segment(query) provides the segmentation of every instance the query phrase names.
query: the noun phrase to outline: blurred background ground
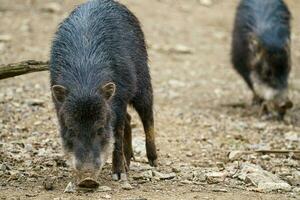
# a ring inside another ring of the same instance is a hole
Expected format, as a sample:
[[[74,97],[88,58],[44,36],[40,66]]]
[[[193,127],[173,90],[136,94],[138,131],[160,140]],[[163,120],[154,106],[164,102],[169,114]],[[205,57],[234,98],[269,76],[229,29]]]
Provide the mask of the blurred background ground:
[[[57,127],[56,118],[50,96],[48,72],[42,72],[0,81],[0,199],[160,199],[273,199],[299,199],[300,169],[299,155],[294,153],[286,154],[260,154],[252,152],[262,149],[299,150],[300,138],[300,76],[299,71],[300,55],[300,3],[296,0],[287,0],[293,16],[292,52],[293,66],[290,82],[290,94],[295,106],[287,115],[285,122],[261,121],[254,110],[250,106],[251,94],[239,76],[232,70],[229,57],[233,18],[238,1],[216,0],[207,1],[195,0],[154,0],[148,1],[120,0],[136,14],[143,26],[149,48],[151,73],[153,78],[155,101],[155,115],[160,167],[156,170],[147,167],[144,156],[142,127],[135,114],[133,122],[134,142],[137,161],[133,163],[130,175],[131,190],[125,190],[117,183],[111,181],[109,162],[99,177],[100,184],[110,187],[105,191],[98,190],[92,193],[78,192],[74,194],[63,193],[65,187],[70,180],[69,169],[63,157]],[[57,26],[81,0],[0,0],[0,64],[11,63],[29,59],[48,60],[51,41]],[[53,190],[47,192],[43,185],[45,178],[53,181]],[[261,179],[269,180],[266,185]]]

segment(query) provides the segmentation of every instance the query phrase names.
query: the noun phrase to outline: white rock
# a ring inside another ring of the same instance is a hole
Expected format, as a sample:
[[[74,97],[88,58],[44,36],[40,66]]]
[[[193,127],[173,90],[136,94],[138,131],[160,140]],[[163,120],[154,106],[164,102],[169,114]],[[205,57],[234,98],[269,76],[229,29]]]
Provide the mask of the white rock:
[[[134,153],[139,155],[141,156],[145,156],[146,154],[145,142],[144,138],[140,137],[135,137],[137,138],[133,138],[133,143],[132,141],[133,149]]]
[[[112,190],[110,187],[106,186],[100,186],[97,191],[100,192],[107,192]]]
[[[101,195],[101,198],[107,199],[111,199],[112,198],[111,195],[107,194],[103,194],[105,195]]]
[[[2,34],[1,36],[0,34],[0,42],[10,42],[12,39],[11,35],[6,34]]]
[[[51,2],[47,4],[42,8],[43,11],[51,13],[56,13],[61,11],[61,7],[60,4],[53,2]]]
[[[291,191],[291,187],[288,183],[284,182],[277,183],[275,182],[259,182],[258,185],[258,189],[260,190],[264,190],[262,191],[268,192],[280,190],[285,191]]]
[[[217,183],[222,182],[224,181],[228,174],[225,172],[208,172],[210,173],[206,173],[205,176],[208,183],[213,184]]]
[[[148,179],[151,179],[153,177],[152,170],[148,170],[144,172],[141,174],[144,178]]]
[[[293,193],[300,194],[300,187],[296,187],[293,189]]]
[[[291,191],[291,186],[287,183],[282,180],[275,175],[261,168],[260,166],[248,163],[244,163],[241,167],[241,170],[239,174],[238,173],[238,178],[257,187],[260,190],[267,192],[277,190]]]
[[[176,177],[176,174],[174,173],[165,174],[157,171],[153,171],[153,176],[159,178],[161,180],[168,180],[172,179]]]
[[[76,186],[73,182],[69,182],[66,188],[65,187],[64,193],[74,193],[76,190]]]
[[[211,6],[212,4],[212,0],[199,0],[199,3],[204,6]]]
[[[193,53],[193,49],[192,49],[189,47],[181,44],[177,44],[176,46],[170,48],[169,51],[169,52],[183,54],[191,54]]]
[[[285,135],[285,139],[290,141],[299,142],[300,142],[300,135],[296,132],[291,131],[291,132],[286,133]]]

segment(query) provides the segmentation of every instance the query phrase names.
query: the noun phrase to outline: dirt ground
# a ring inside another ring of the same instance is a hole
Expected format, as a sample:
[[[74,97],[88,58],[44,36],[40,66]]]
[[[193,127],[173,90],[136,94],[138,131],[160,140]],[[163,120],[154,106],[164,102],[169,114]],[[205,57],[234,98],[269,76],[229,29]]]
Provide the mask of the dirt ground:
[[[213,0],[211,5],[205,6],[197,0],[120,0],[132,10],[141,21],[149,48],[151,73],[153,80],[155,100],[155,117],[160,166],[156,169],[162,173],[176,173],[170,180],[146,179],[141,181],[137,175],[150,169],[145,163],[144,150],[138,150],[138,143],[144,139],[141,125],[134,111],[133,132],[135,136],[136,160],[133,164],[130,177],[131,190],[123,190],[119,183],[112,181],[110,175],[110,161],[98,179],[101,185],[109,186],[112,191],[78,192],[71,194],[62,193],[71,178],[70,171],[63,157],[54,109],[50,96],[48,72],[44,72],[27,75],[0,81],[0,199],[130,199],[178,199],[255,200],[259,199],[270,200],[300,199],[299,184],[300,158],[295,154],[268,154],[264,155],[252,152],[259,149],[299,150],[300,138],[300,75],[299,71],[300,57],[300,5],[298,0],[287,0],[293,16],[292,54],[293,66],[290,82],[290,94],[295,106],[288,114],[284,122],[263,121],[257,116],[257,111],[250,106],[251,94],[242,80],[232,69],[229,58],[232,26],[237,0]],[[84,0],[42,0],[0,0],[0,35],[7,37],[0,44],[0,64],[11,63],[29,59],[40,60],[48,60],[51,41],[57,26],[76,5],[80,4]],[[262,192],[252,184],[239,179],[235,175],[242,163],[250,163],[259,166],[292,185],[289,192]],[[230,173],[236,171],[220,180],[209,181],[208,172]],[[250,152],[235,160],[228,160],[228,153],[236,150]],[[43,184],[46,177],[54,181],[54,189],[49,191],[45,190]],[[54,6],[47,3],[55,2]]]

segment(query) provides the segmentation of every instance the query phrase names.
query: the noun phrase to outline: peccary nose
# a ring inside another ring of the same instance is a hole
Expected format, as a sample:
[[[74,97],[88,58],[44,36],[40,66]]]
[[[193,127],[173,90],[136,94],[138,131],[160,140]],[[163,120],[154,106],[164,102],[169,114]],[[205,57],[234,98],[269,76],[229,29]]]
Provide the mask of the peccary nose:
[[[293,106],[292,100],[291,102],[289,99],[287,100],[284,102],[283,102],[279,105],[281,109],[288,110],[286,109],[291,109]]]

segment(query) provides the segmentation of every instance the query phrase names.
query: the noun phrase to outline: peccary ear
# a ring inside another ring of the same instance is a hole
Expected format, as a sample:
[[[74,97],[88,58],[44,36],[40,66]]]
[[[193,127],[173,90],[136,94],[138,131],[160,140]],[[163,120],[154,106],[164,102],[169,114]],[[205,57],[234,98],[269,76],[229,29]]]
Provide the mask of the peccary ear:
[[[55,99],[57,101],[61,103],[64,102],[65,99],[67,94],[67,89],[64,87],[60,85],[55,85],[53,86],[52,87],[52,92],[53,96]]]
[[[101,94],[103,95],[106,100],[110,100],[114,95],[115,94],[116,86],[113,82],[110,82],[108,83],[103,86],[102,86],[101,90]]]

